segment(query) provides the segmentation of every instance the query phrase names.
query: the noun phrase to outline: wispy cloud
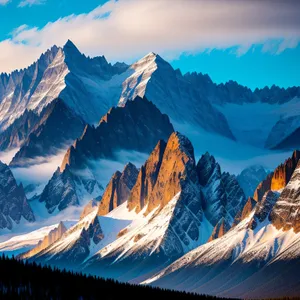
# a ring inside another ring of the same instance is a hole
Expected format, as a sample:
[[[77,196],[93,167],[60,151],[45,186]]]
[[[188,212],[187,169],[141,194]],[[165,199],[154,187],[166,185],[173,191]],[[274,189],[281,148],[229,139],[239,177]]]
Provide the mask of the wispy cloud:
[[[45,0],[23,0],[19,3],[18,7],[23,7],[27,6],[32,7],[30,6],[44,4],[45,2]]]
[[[24,26],[16,30],[11,38],[0,42],[0,71],[10,71],[16,68],[24,67],[37,58],[39,54],[54,44],[62,45],[70,38],[84,52],[91,56],[103,54],[110,60],[124,60],[129,62],[151,51],[157,52],[167,57],[175,57],[184,52],[197,52],[215,48],[222,49],[235,46],[238,50],[237,54],[242,55],[254,44],[269,44],[263,49],[276,53],[298,45],[300,37],[300,2],[288,0],[284,1],[274,0],[255,1],[249,0],[240,1],[234,0],[188,0],[162,0],[158,1],[146,0],[124,0],[120,1],[110,1],[86,14],[68,16],[49,23],[42,28],[34,27],[30,28]]]
[[[22,182],[24,186],[31,184],[37,185],[41,189],[43,188],[52,176],[55,171],[60,165],[66,150],[62,150],[55,155],[50,156],[46,157],[39,157],[35,159],[35,164],[32,164],[33,161],[31,161],[31,165],[28,167],[24,167],[12,168],[13,173],[18,182]]]
[[[0,5],[4,5],[8,4],[11,0],[0,0]]]
[[[7,151],[0,151],[0,161],[6,164],[9,164],[10,163],[12,159],[19,150],[19,148],[15,148]]]

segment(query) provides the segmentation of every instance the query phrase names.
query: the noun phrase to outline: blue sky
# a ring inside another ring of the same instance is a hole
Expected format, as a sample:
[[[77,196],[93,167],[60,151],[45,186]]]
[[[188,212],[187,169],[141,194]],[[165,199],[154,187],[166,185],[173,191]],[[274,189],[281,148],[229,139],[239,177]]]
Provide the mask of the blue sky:
[[[283,87],[300,86],[300,45],[292,49],[287,49],[279,54],[275,54],[268,52],[263,52],[262,47],[259,45],[254,47],[242,55],[237,55],[233,48],[222,50],[214,50],[192,55],[181,55],[180,58],[171,62],[174,68],[180,68],[183,73],[196,71],[209,74],[213,81],[217,83],[221,83],[230,80],[234,80],[253,89],[257,87],[271,86],[275,84]]]
[[[225,0],[221,2],[200,0],[166,0],[154,1],[122,0],[118,1],[92,0],[79,1],[75,0],[0,0],[0,67],[0,71],[8,72],[16,68],[25,67],[38,57],[41,53],[54,44],[62,45],[69,37],[85,53],[92,56],[104,54],[110,62],[123,61],[130,63],[151,51],[158,53],[172,64],[176,68],[180,68],[183,73],[190,71],[208,73],[214,81],[220,83],[232,79],[253,89],[274,84],[284,87],[300,85],[300,28],[300,6],[294,1],[277,1],[277,5],[270,5],[270,1],[243,1]]]
[[[6,39],[14,29],[24,24],[41,27],[45,25],[49,22],[55,22],[58,18],[73,14],[87,13],[99,5],[105,3],[105,0],[86,0],[82,1],[76,0],[58,0],[36,1],[37,4],[28,5],[20,7],[21,0],[12,0],[5,5],[0,6],[0,18],[1,22],[0,31],[0,40]]]

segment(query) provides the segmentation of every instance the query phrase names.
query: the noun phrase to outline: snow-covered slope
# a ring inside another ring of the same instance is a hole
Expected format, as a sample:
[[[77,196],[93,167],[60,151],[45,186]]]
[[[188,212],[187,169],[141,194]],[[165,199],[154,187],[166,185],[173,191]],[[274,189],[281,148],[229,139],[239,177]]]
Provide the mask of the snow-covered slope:
[[[27,110],[34,110],[39,113],[51,102],[58,97],[63,99],[70,108],[85,121],[91,124],[98,122],[100,118],[111,106],[116,105],[122,88],[122,83],[130,73],[126,73],[127,66],[124,64],[117,64],[113,66],[107,62],[104,57],[89,58],[80,53],[72,42],[68,41],[63,48],[54,46],[40,57],[36,62],[26,69],[14,72],[8,75],[4,74],[0,74],[0,128],[4,129],[11,124]]]
[[[0,252],[4,253],[7,255],[16,255],[31,249],[35,247],[38,243],[44,239],[44,237],[48,235],[50,231],[51,231],[58,227],[59,223],[54,225],[42,227],[34,231],[25,234],[19,235],[17,235],[8,240],[4,242],[0,243]]]
[[[294,171],[292,176],[280,195],[268,190],[250,213],[237,225],[220,238],[201,246],[190,252],[144,283],[151,284],[166,288],[172,288],[200,293],[207,293],[222,296],[245,298],[252,298],[294,296],[300,297],[299,283],[300,239],[299,228],[298,197],[300,188],[299,177],[300,164]]]
[[[103,197],[99,204],[92,202],[85,208],[80,221],[49,247],[31,257],[32,260],[64,267],[74,268],[85,272],[118,279],[139,282],[156,272],[194,248],[206,243],[209,238],[214,239],[221,235],[220,230],[212,236],[213,229],[222,218],[226,224],[226,229],[223,234],[229,229],[238,210],[244,205],[245,197],[234,176],[227,173],[221,173],[220,167],[212,156],[205,154],[196,166],[193,147],[189,139],[177,132],[173,132],[166,143],[161,139],[137,174],[135,167],[129,164],[125,167],[124,176],[129,165],[130,173],[134,171],[134,182],[127,186],[126,193],[128,200],[122,204],[115,199],[117,191],[113,193],[114,188],[121,188],[114,184],[115,174],[112,178]],[[67,164],[66,170],[70,169]]]
[[[254,215],[254,211],[236,227],[221,238],[215,240],[192,251],[175,262],[160,273],[145,282],[157,286],[200,293],[205,293],[223,296],[246,298],[257,297],[299,296],[299,289],[294,289],[290,287],[300,280],[296,272],[291,267],[295,260],[299,262],[300,253],[299,249],[300,241],[300,235],[295,233],[291,230],[286,232],[277,229],[267,221],[260,224],[255,230],[251,230],[248,226]],[[280,260],[282,267],[280,271],[285,276],[279,276],[272,270]]]
[[[134,72],[123,82],[123,88],[119,103],[119,106],[123,106],[129,100],[133,100],[138,96],[142,97],[146,96],[151,101],[164,113],[165,113],[173,120],[179,123],[186,123],[201,127],[208,131],[220,134],[232,139],[234,138],[223,114],[213,107],[207,99],[203,98],[199,90],[183,77],[180,70],[174,70],[170,64],[164,60],[158,55],[154,53],[150,53],[129,67]]]
[[[98,216],[98,207],[94,206],[89,213],[84,216],[73,226],[65,232],[61,238],[53,243],[48,247],[40,252],[28,257],[32,260],[39,261],[45,263],[71,268],[76,268],[81,269],[80,264],[101,249],[114,242],[118,237],[118,235],[125,227],[139,219],[144,219],[142,214],[139,215],[134,212],[130,212],[127,208],[127,201],[105,216]]]
[[[196,167],[193,155],[193,147],[187,138],[178,133],[173,133],[166,144],[160,141],[145,163],[141,168],[137,181],[131,192],[128,202],[128,208],[132,211],[137,211],[139,215],[143,213],[145,217],[139,220],[139,224],[133,223],[120,232],[120,236],[115,242],[100,250],[84,264],[84,271],[107,277],[112,277],[122,280],[141,281],[170,262],[198,246],[206,243],[210,236],[218,220],[214,223],[205,203],[211,201],[204,192],[206,183],[201,187],[205,176],[204,165]],[[221,216],[232,213],[228,206],[233,205],[236,209],[244,198],[243,194],[236,193],[241,188],[231,184],[231,180],[225,180],[222,184],[227,185],[223,191],[222,197],[226,198],[225,203],[216,194],[216,204],[212,205],[211,214],[215,214],[217,219],[220,211]],[[220,178],[210,180],[210,185],[216,185]],[[231,218],[227,222],[231,227]]]

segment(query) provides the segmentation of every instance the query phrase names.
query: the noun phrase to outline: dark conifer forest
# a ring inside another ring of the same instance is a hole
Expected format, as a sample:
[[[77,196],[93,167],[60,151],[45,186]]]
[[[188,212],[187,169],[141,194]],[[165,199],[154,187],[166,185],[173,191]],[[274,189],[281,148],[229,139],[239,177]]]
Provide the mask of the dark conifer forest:
[[[135,285],[124,283],[120,283],[114,280],[104,279],[59,269],[47,266],[42,266],[38,264],[0,256],[0,299],[52,299],[66,299],[70,300],[77,299],[139,299],[151,299],[155,300],[160,299],[204,299],[211,300],[220,298],[178,292],[166,290],[145,286]]]

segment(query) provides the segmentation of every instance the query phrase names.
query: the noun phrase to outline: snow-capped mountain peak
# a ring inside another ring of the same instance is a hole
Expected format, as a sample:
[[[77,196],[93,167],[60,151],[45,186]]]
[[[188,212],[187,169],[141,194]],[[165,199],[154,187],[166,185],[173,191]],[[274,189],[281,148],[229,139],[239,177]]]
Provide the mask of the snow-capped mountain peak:
[[[3,130],[13,123],[15,119],[21,116],[27,110],[34,110],[40,113],[42,109],[55,99],[60,97],[75,113],[88,123],[93,124],[97,122],[104,113],[112,106],[116,105],[121,91],[122,82],[128,75],[122,74],[127,70],[128,66],[124,64],[117,64],[113,65],[109,64],[103,56],[90,58],[81,53],[69,39],[63,47],[54,46],[41,55],[37,61],[27,68],[19,71],[15,71],[8,75],[4,74],[0,74],[0,128]]]

